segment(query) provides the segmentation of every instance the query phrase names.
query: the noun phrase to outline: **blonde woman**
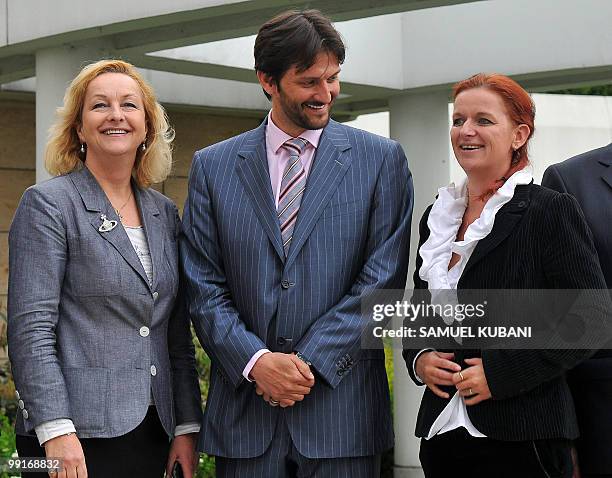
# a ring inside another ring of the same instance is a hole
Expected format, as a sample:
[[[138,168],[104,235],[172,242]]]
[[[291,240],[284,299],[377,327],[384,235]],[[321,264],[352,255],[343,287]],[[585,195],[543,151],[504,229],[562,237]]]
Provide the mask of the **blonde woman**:
[[[85,67],[70,84],[50,137],[45,156],[46,168],[57,177],[32,187],[23,194],[9,234],[9,284],[8,329],[10,355],[21,414],[16,422],[19,455],[63,458],[63,470],[49,475],[63,477],[160,477],[178,461],[186,477],[192,477],[196,460],[195,441],[200,419],[200,399],[188,318],[177,297],[179,286],[177,242],[181,224],[174,203],[148,186],[164,180],[170,171],[172,131],[151,87],[147,84],[131,64],[116,60],[103,60]]]

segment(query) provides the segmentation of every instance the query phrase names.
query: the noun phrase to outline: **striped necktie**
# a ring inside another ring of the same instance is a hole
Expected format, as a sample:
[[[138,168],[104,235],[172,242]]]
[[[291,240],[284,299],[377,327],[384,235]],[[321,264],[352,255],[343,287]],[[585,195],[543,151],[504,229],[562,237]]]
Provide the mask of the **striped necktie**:
[[[307,141],[301,138],[293,138],[286,141],[283,146],[290,154],[290,158],[283,174],[279,196],[277,210],[285,255],[287,256],[291,241],[301,201],[306,185],[306,176],[304,168],[300,160],[300,156],[307,144]]]

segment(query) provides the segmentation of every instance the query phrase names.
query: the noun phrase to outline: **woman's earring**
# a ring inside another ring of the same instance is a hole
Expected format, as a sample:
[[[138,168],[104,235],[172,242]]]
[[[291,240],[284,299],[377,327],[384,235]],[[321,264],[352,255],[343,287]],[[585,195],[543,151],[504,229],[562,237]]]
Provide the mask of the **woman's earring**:
[[[81,154],[85,154],[85,147],[84,143],[81,143],[80,148],[80,152]]]
[[[147,142],[143,141],[140,148],[142,152],[146,151],[146,143]]]

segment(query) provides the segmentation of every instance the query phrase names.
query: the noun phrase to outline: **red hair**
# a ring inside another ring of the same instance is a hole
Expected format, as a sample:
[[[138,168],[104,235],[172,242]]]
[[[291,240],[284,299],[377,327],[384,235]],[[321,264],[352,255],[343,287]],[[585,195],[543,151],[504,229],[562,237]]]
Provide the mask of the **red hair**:
[[[506,179],[516,172],[526,167],[529,162],[528,155],[528,143],[535,131],[535,105],[530,96],[517,82],[506,76],[495,73],[490,74],[480,73],[454,84],[452,91],[452,97],[454,101],[461,92],[475,88],[486,88],[499,95],[503,101],[510,118],[515,125],[525,124],[529,127],[530,133],[525,143],[512,154],[509,169],[500,180],[496,181],[496,185],[491,192],[491,195],[502,186]]]

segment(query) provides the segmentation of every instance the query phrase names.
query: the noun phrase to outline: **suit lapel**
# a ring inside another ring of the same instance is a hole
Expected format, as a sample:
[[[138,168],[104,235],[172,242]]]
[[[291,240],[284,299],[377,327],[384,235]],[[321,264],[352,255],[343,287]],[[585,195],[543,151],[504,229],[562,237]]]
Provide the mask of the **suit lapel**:
[[[314,227],[323,210],[328,203],[350,165],[351,159],[350,155],[343,153],[351,147],[343,127],[331,120],[322,135],[309,173],[303,198],[300,207],[292,240],[287,257],[286,266],[290,265],[295,259]]]
[[[281,234],[274,202],[274,198],[270,178],[265,147],[265,132],[266,122],[263,122],[245,141],[237,153],[241,158],[236,167],[237,173],[252,203],[253,209],[279,257],[283,262],[285,257],[282,242]]]
[[[599,160],[600,164],[601,164],[605,167],[602,173],[602,178],[612,189],[612,145],[607,149],[611,150],[609,154]]]
[[[500,209],[496,216],[493,230],[486,237],[479,241],[463,271],[462,278],[464,278],[475,265],[508,237],[522,217],[529,206],[531,184],[516,186],[513,198]]]
[[[159,217],[160,213],[155,203],[151,197],[147,192],[140,189],[133,183],[136,199],[149,248],[152,262],[152,291],[157,289],[160,274],[159,273],[163,259],[164,247],[164,242],[163,226]]]
[[[132,245],[113,208],[102,189],[97,182],[95,178],[86,167],[70,175],[71,179],[82,199],[85,207],[91,214],[90,222],[93,227],[100,236],[111,244],[134,270],[144,279],[148,286],[148,279]],[[105,215],[107,219],[117,221],[117,225],[112,230],[102,233],[99,229],[103,222],[102,215]]]

